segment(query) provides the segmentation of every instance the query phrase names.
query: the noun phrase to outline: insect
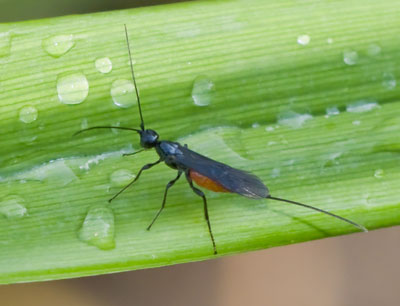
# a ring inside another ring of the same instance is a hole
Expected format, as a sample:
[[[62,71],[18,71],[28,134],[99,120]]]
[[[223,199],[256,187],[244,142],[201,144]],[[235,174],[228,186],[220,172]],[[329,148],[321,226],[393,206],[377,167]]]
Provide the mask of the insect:
[[[190,187],[196,195],[202,198],[204,210],[204,214],[213,248],[214,254],[218,254],[209,216],[207,200],[205,194],[194,183],[203,188],[216,192],[220,192],[235,193],[253,199],[269,199],[288,203],[311,209],[328,215],[348,223],[356,227],[365,232],[368,232],[365,227],[345,218],[327,211],[302,203],[272,196],[264,183],[256,176],[248,172],[233,168],[223,163],[213,160],[194,151],[190,150],[186,144],[182,145],[176,142],[160,140],[157,132],[153,130],[145,128],[141,107],[140,97],[135,78],[129,41],[127,28],[125,24],[125,32],[126,40],[130,62],[131,73],[135,89],[138,105],[138,109],[141,121],[139,129],[115,126],[96,126],[78,131],[74,135],[91,130],[98,129],[117,129],[133,131],[137,132],[140,136],[140,144],[143,149],[126,155],[132,155],[148,149],[155,149],[159,157],[157,161],[144,165],[133,180],[112,197],[109,202],[113,200],[138,180],[143,171],[147,170],[160,163],[163,162],[171,168],[177,170],[177,176],[172,180],[168,182],[165,189],[161,207],[156,214],[147,228],[149,231],[165,207],[168,190],[184,175]]]

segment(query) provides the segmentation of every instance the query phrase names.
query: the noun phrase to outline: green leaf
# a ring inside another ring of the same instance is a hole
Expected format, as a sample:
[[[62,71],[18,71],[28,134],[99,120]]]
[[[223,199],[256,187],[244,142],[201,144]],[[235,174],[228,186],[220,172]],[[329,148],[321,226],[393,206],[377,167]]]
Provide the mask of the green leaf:
[[[122,154],[139,150],[138,135],[129,131],[94,130],[72,137],[81,128],[102,125],[139,126],[140,122],[132,89],[128,57],[123,24],[127,23],[146,127],[159,131],[162,139],[177,140],[202,154],[257,175],[268,185],[272,195],[307,203],[350,219],[372,229],[400,224],[398,191],[400,175],[400,111],[398,79],[400,75],[399,19],[400,7],[398,1],[272,1],[253,0],[249,1],[204,1],[0,25],[0,246],[0,283],[7,283],[65,278],[159,266],[214,257],[201,202],[182,178],[169,192],[166,207],[150,232],[146,228],[160,207],[165,186],[177,174],[163,164],[144,172],[140,180],[111,203],[106,202],[132,179],[141,166],[158,159],[154,150],[124,158]],[[355,227],[315,211],[269,200],[252,200],[232,194],[206,192],[211,222],[219,256],[355,232]]]

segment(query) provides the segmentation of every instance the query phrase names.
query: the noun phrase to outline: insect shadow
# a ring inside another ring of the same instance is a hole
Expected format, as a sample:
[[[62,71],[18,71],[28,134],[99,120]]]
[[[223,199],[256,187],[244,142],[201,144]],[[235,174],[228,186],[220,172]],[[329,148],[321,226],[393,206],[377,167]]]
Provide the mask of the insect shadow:
[[[138,105],[138,109],[141,121],[139,129],[115,126],[95,126],[78,131],[74,135],[96,129],[117,129],[133,131],[139,134],[142,149],[133,153],[127,154],[123,156],[133,155],[148,149],[155,149],[159,157],[157,161],[144,165],[133,180],[112,197],[108,202],[111,202],[139,179],[143,171],[147,170],[160,163],[163,162],[172,169],[177,170],[177,176],[172,180],[167,183],[160,208],[147,228],[149,231],[165,207],[168,191],[180,178],[183,175],[194,193],[202,199],[204,210],[204,214],[213,248],[214,254],[218,254],[209,216],[207,200],[203,191],[196,187],[194,183],[203,188],[216,192],[235,193],[253,199],[269,199],[288,203],[311,209],[341,220],[350,224],[365,232],[368,232],[365,227],[348,219],[313,206],[290,200],[272,196],[267,187],[257,176],[248,172],[231,167],[223,163],[213,160],[194,151],[190,150],[186,144],[182,145],[176,142],[160,140],[157,132],[151,129],[146,129],[143,118],[139,93],[135,78],[127,28],[124,24],[132,78],[134,84]]]

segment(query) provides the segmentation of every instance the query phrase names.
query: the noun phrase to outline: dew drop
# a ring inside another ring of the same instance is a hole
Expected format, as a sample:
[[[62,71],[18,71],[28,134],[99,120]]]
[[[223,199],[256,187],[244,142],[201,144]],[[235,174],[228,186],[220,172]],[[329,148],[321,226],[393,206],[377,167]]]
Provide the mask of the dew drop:
[[[380,106],[377,102],[371,101],[358,101],[348,105],[346,108],[347,111],[353,113],[358,113],[367,112],[377,108],[380,108]]]
[[[21,218],[25,215],[26,215],[27,211],[26,207],[24,205],[24,199],[18,196],[12,195],[5,197],[0,203],[0,213],[9,219],[16,219]]]
[[[377,169],[376,171],[375,169],[374,176],[374,177],[379,179],[383,178],[384,174],[384,170],[382,169]]]
[[[137,103],[137,99],[135,93],[135,88],[133,82],[129,80],[123,79],[118,79],[112,83],[111,89],[110,93],[112,98],[115,105],[121,108],[127,108],[131,107]]]
[[[123,187],[125,186],[135,178],[135,176],[131,171],[124,169],[120,169],[115,171],[110,175],[110,182],[112,186],[119,187]]]
[[[328,117],[340,114],[340,113],[339,109],[335,106],[331,106],[333,107],[328,107],[326,110],[326,116],[328,116]]]
[[[112,68],[112,64],[111,60],[107,57],[102,57],[104,58],[100,58],[95,61],[95,66],[97,70],[101,73],[106,74],[110,72],[111,72]]]
[[[304,46],[309,44],[310,40],[310,36],[308,35],[300,35],[299,37],[298,35],[297,42],[297,43]]]
[[[81,103],[85,100],[88,95],[89,89],[89,84],[87,79],[85,75],[76,71],[75,73],[71,73],[63,74],[59,75],[57,82],[57,87],[58,97],[61,103],[68,104],[77,104]]]
[[[356,120],[351,123],[354,125],[360,125],[361,123],[361,121],[360,120]]]
[[[196,77],[193,83],[192,93],[191,93],[194,104],[198,106],[205,106],[209,105],[212,101],[213,93],[215,89],[214,84],[207,76],[200,76]]]
[[[252,124],[252,128],[259,128],[260,126],[261,125],[257,122],[256,122]]]
[[[313,119],[312,115],[306,113],[304,114],[300,114],[292,111],[288,111],[278,116],[278,123],[292,128],[299,128],[308,120]]]
[[[271,132],[275,130],[276,129],[272,126],[269,126],[265,128],[266,131]]]
[[[107,250],[115,248],[114,233],[114,215],[111,209],[105,206],[98,205],[90,207],[81,228],[79,232],[79,239],[102,250]]]
[[[381,52],[381,47],[379,45],[375,44],[372,44],[368,47],[367,52],[369,56],[378,56]]]
[[[396,85],[396,81],[395,76],[391,73],[385,72],[383,75],[382,85],[385,89],[390,90],[391,90],[395,89]]]
[[[10,54],[11,46],[11,37],[10,32],[4,32],[0,33],[0,57],[8,56]]]
[[[83,129],[87,129],[88,127],[88,120],[89,119],[86,118],[82,119],[81,126],[82,131]]]
[[[274,168],[273,170],[272,168],[271,176],[272,178],[276,178],[280,176],[280,169],[278,168]]]
[[[343,60],[345,64],[349,65],[353,65],[357,64],[358,60],[358,53],[356,51],[350,50],[348,50],[343,52]]]
[[[333,43],[333,39],[332,38],[328,38],[327,41],[328,44],[332,44]]]
[[[38,115],[38,112],[36,108],[32,106],[26,106],[22,108],[21,109],[19,112],[19,120],[24,123],[29,123],[33,122],[37,119]]]
[[[63,55],[69,51],[75,44],[72,33],[69,35],[58,35],[49,37],[45,39],[43,39],[42,44],[43,49],[50,55],[54,57],[59,57]]]

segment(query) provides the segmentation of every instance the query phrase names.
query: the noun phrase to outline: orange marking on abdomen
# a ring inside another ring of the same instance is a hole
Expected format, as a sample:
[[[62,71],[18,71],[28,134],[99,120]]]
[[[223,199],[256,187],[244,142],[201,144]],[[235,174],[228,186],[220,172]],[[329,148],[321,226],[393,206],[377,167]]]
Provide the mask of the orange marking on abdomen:
[[[214,181],[207,177],[202,175],[199,173],[192,170],[190,170],[189,175],[192,180],[198,185],[212,191],[217,192],[230,192],[230,191],[226,189],[220,184]]]

